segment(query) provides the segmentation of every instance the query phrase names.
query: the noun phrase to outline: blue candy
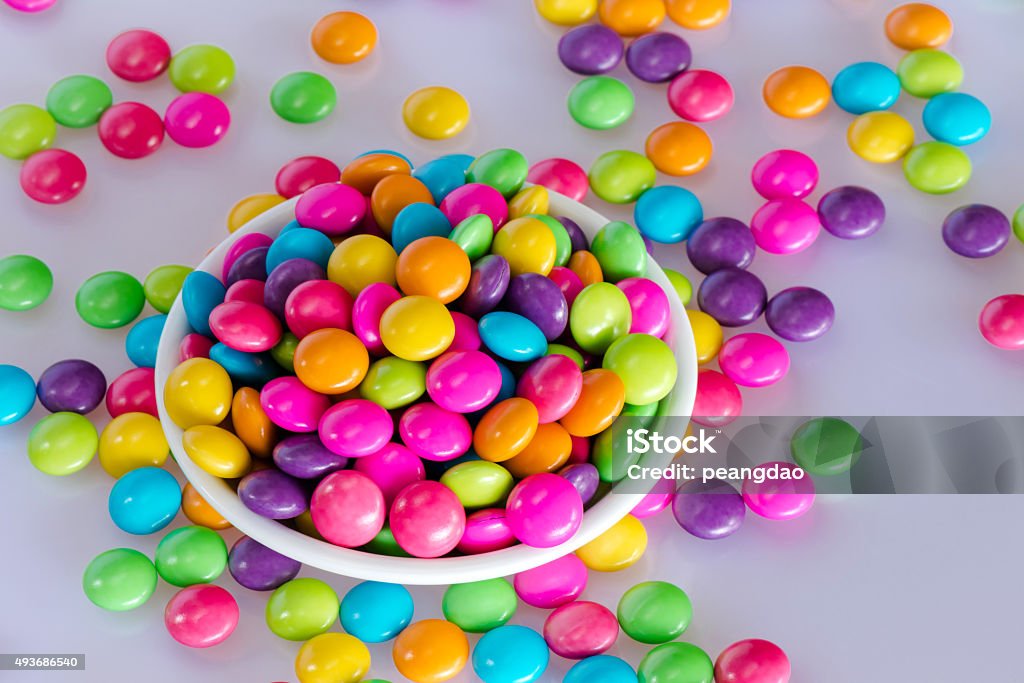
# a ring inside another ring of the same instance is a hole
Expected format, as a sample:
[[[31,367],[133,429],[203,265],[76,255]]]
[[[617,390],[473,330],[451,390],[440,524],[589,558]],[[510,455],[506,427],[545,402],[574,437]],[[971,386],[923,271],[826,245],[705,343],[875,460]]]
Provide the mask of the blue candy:
[[[519,625],[504,625],[485,633],[475,646],[472,656],[473,669],[484,683],[528,683],[538,680],[547,668],[549,661],[549,650],[543,637],[532,629]],[[604,683],[603,679],[591,679],[597,681]]]
[[[838,107],[852,114],[857,115],[869,112],[889,109],[897,102],[901,88],[899,78],[888,66],[875,62],[861,62],[847,66],[838,73],[832,82],[832,95]]]
[[[174,476],[164,469],[155,467],[143,467],[131,471],[121,476],[111,489],[108,500],[108,511],[115,525],[126,532],[138,535],[150,534],[164,528],[174,519],[181,504],[182,497],[180,487]]]
[[[139,367],[155,368],[158,347],[167,317],[161,314],[148,317],[140,320],[132,326],[125,339],[125,350],[130,361]]]
[[[340,605],[340,620],[345,631],[362,641],[372,643],[381,643],[395,638],[411,621],[414,610],[414,602],[408,590],[401,585],[371,581],[367,581],[354,586],[343,598]]]
[[[448,155],[431,161],[412,171],[412,176],[422,182],[430,191],[436,204],[439,204],[453,190],[465,184],[466,180],[465,173],[468,166],[473,161],[473,157],[466,155]],[[462,163],[466,160],[461,157],[468,159],[468,163]]]
[[[569,670],[563,679],[563,683],[591,683],[597,681],[604,683],[637,683],[638,679],[636,674],[628,663],[618,657],[607,655],[595,655],[580,661]]]
[[[299,224],[297,220],[293,219],[283,226],[279,233],[278,232],[279,236],[284,233],[295,229],[303,227]]]
[[[928,133],[937,140],[959,146],[971,144],[980,140],[990,131],[992,120],[988,107],[976,97],[963,93],[944,93],[935,96],[928,101],[923,111],[923,123]]]
[[[294,258],[304,258],[314,262],[325,268],[334,249],[334,245],[330,238],[320,231],[307,228],[296,227],[279,236],[270,246],[266,258],[266,270],[268,275],[279,265],[285,261]]]
[[[207,336],[213,336],[209,323],[210,314],[215,307],[224,301],[226,290],[225,286],[212,274],[201,271],[194,271],[185,278],[182,289],[181,298],[186,317],[194,332]]]
[[[503,359],[518,362],[532,361],[542,356],[547,352],[547,340],[539,327],[527,318],[521,315],[505,311],[495,311],[485,315],[479,320],[478,331],[483,342],[491,352]]]
[[[278,375],[278,366],[268,354],[260,353],[251,353],[233,349],[222,343],[216,343],[210,350],[210,359],[215,361],[225,369],[232,378],[243,384],[261,386]]]
[[[393,223],[391,233],[391,240],[395,251],[400,253],[404,248],[414,241],[423,237],[430,236],[448,237],[452,230],[452,226],[445,215],[435,206],[421,202],[415,202],[404,207],[396,216]]]
[[[0,426],[15,423],[27,415],[34,405],[36,397],[36,384],[31,375],[19,367],[4,364],[0,366]]]
[[[662,186],[649,189],[640,196],[634,208],[634,221],[641,234],[656,242],[667,243],[677,243],[686,239],[703,221],[703,209],[697,197],[691,191],[675,186]]]

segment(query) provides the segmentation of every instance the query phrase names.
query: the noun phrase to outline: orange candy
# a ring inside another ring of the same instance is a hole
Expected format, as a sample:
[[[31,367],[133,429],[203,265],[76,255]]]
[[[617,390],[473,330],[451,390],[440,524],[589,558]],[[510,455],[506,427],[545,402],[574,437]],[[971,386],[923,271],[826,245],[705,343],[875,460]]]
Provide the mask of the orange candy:
[[[504,462],[503,465],[514,477],[521,478],[534,474],[556,471],[565,464],[570,455],[572,447],[572,439],[568,432],[559,423],[548,423],[539,425],[533,438],[524,450],[514,457]]]
[[[831,99],[831,91],[830,84],[821,73],[809,67],[794,65],[781,68],[769,75],[763,85],[763,98],[770,109],[781,116],[789,118],[799,119],[811,117],[823,111]]]
[[[233,526],[225,519],[211,506],[200,495],[190,483],[186,483],[182,491],[182,498],[181,509],[185,516],[194,524],[216,530],[223,530]]]
[[[666,15],[666,9],[664,0],[601,0],[598,9],[598,13],[601,23],[623,36],[637,36],[653,31],[663,22]]]
[[[603,273],[600,264],[595,256],[589,251],[581,250],[573,253],[570,258],[568,266],[581,280],[584,287],[599,282],[603,282]]]
[[[517,456],[526,449],[537,432],[539,416],[536,408],[529,400],[517,397],[507,399],[490,408],[480,421],[474,431],[473,448],[482,459],[494,462],[502,462]]]
[[[374,153],[358,157],[345,166],[341,173],[341,182],[354,188],[364,195],[371,195],[378,182],[388,176],[398,174],[409,175],[412,170],[408,162],[397,156],[385,153]]]
[[[304,337],[297,345],[294,356],[294,367],[296,376],[306,386],[316,392],[332,395],[341,394],[356,388],[366,375],[369,365],[369,356],[365,347],[355,335],[347,331],[334,328],[325,328],[313,332]]]
[[[471,272],[471,264],[467,255],[456,243],[446,238],[437,236],[429,236],[415,240],[400,253],[396,265],[396,276],[399,287],[407,295],[419,295],[432,297],[446,304],[455,300],[464,292],[469,283]]]
[[[908,50],[927,48],[939,48],[950,40],[953,32],[953,24],[949,16],[939,8],[926,3],[907,3],[892,10],[887,16],[885,22],[885,32],[890,41],[898,47]]]
[[[654,129],[647,138],[645,145],[645,154],[659,171],[668,175],[677,176],[692,175],[703,169],[709,162],[712,156],[712,142],[704,130],[690,122],[678,121],[664,124]]]
[[[433,197],[429,189],[419,180],[410,175],[400,174],[394,174],[381,179],[375,186],[371,196],[371,210],[376,222],[385,232],[390,233],[395,218],[402,209],[413,203],[426,203],[434,206]]]
[[[410,625],[399,634],[393,644],[393,660],[399,673],[415,683],[441,683],[457,676],[466,666],[469,656],[469,645],[466,636],[460,628],[453,623],[440,619],[427,619]]]
[[[583,372],[583,387],[575,406],[559,421],[571,436],[586,437],[593,436],[610,426],[623,409],[625,401],[625,385],[615,372],[605,369],[594,369]]]
[[[277,441],[277,428],[264,411],[260,402],[260,393],[255,389],[248,387],[242,387],[235,394],[233,398],[230,416],[234,431],[252,455],[265,458],[271,456],[274,445]]]
[[[324,16],[314,25],[310,37],[311,45],[318,56],[329,62],[337,64],[348,64],[362,60],[371,53],[377,42],[377,30],[373,22],[360,13],[349,11],[338,11]]]
[[[667,11],[669,18],[681,27],[694,30],[701,30],[711,28],[721,23],[728,17],[731,7],[731,0],[666,0]]]

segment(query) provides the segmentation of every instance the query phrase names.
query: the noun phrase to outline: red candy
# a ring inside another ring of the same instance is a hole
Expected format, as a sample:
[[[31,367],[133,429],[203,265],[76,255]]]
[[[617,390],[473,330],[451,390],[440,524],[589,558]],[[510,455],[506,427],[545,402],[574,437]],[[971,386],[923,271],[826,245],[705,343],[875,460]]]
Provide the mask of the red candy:
[[[984,307],[979,318],[979,328],[983,336],[989,343],[998,348],[1008,350],[1024,349],[1024,295],[1016,294],[1008,294],[991,299]]]
[[[20,173],[20,183],[25,194],[35,201],[47,204],[59,204],[67,202],[77,196],[85,186],[87,175],[86,167],[77,155],[62,149],[46,149],[33,154],[23,163]]]
[[[582,201],[586,195],[589,187],[587,174],[579,165],[569,160],[561,158],[549,158],[536,163],[529,168],[527,180],[532,183],[543,186],[577,201]]]
[[[789,683],[791,672],[790,662],[784,651],[776,645],[768,641],[759,639],[749,639],[734,643],[726,648],[719,656],[714,665],[714,681],[721,683]]]
[[[106,61],[109,68],[117,76],[130,82],[144,82],[157,77],[168,68],[171,57],[171,48],[163,37],[152,31],[144,29],[135,29],[121,33],[110,42],[106,51]]]
[[[214,344],[214,341],[203,335],[196,333],[190,333],[183,338],[179,345],[179,362],[183,362],[192,358],[209,358],[209,354],[211,349]]]
[[[99,119],[97,131],[102,144],[114,155],[128,159],[136,159],[150,155],[160,147],[164,138],[164,124],[159,114],[146,105],[136,102],[123,102],[112,106],[105,111]]]
[[[742,409],[742,397],[738,388],[733,381],[720,372],[710,369],[701,369],[698,373],[696,396],[693,411],[692,420],[702,426],[719,427],[729,424],[739,416]]]
[[[290,198],[301,194],[312,187],[320,184],[338,182],[340,175],[340,170],[337,165],[328,159],[317,156],[303,156],[291,160],[282,166],[275,178],[275,189],[278,194],[286,198]]]
[[[109,383],[105,398],[105,404],[108,412],[112,418],[131,412],[143,412],[158,418],[154,374],[154,368],[140,367],[126,371]]]

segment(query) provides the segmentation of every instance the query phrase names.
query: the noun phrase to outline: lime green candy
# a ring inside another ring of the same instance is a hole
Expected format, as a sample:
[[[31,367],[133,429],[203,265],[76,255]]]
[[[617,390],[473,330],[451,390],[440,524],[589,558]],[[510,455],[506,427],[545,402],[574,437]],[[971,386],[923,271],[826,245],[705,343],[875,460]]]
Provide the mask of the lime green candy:
[[[452,585],[445,591],[442,603],[442,610],[446,619],[456,625],[464,631],[472,633],[483,633],[494,629],[507,623],[515,613],[518,600],[514,587],[504,577],[487,580]]]
[[[95,125],[101,116],[113,103],[113,95],[106,83],[95,77],[87,75],[73,75],[60,80],[51,87],[46,97],[46,109],[59,124],[71,128],[82,128]]]
[[[620,204],[635,202],[643,192],[652,187],[656,180],[656,170],[651,161],[641,154],[626,150],[617,150],[604,153],[594,162],[588,173],[591,188],[598,197],[611,203]]]
[[[802,468],[813,475],[829,476],[842,474],[850,470],[859,458],[862,448],[861,436],[857,429],[847,422],[837,418],[826,417],[809,420],[799,427],[794,433],[791,440],[791,451],[794,461]]]
[[[312,123],[322,120],[334,110],[337,102],[337,93],[332,83],[320,74],[305,71],[288,74],[276,82],[270,93],[270,102],[273,109],[282,119],[294,123]]]
[[[78,289],[75,302],[78,313],[85,322],[95,327],[107,329],[122,327],[134,321],[141,312],[145,304],[145,292],[142,284],[134,277],[126,273],[115,271],[108,271],[92,276]]]
[[[476,214],[461,221],[450,233],[449,239],[457,244],[467,255],[470,261],[474,262],[484,256],[489,252],[494,233],[492,218],[485,214]]]
[[[548,344],[546,355],[561,355],[569,357],[578,365],[581,370],[585,370],[585,361],[583,355],[577,350],[571,347],[565,345],[554,343]]]
[[[676,271],[664,267],[663,271],[673,287],[682,304],[685,306],[691,301],[693,292],[692,285],[687,277]]]
[[[624,594],[618,603],[617,616],[623,631],[636,641],[647,644],[659,644],[672,641],[685,631],[692,618],[692,604],[686,593],[678,587],[670,583],[662,581],[649,581],[635,585]]]
[[[164,265],[156,268],[146,277],[143,284],[144,294],[146,299],[152,307],[161,313],[167,314],[182,288],[184,280],[193,269],[187,266],[179,265]]]
[[[299,341],[296,335],[287,331],[283,333],[280,341],[270,351],[270,355],[279,365],[290,373],[294,373],[294,356]]]
[[[12,255],[0,260],[0,309],[15,311],[29,310],[38,306],[46,300],[52,291],[53,283],[52,273],[46,264],[39,259],[29,255]]]
[[[56,136],[56,122],[51,114],[38,106],[27,104],[14,104],[0,111],[0,154],[15,160],[20,160],[52,145]]]
[[[671,348],[662,340],[649,334],[635,333],[618,338],[608,347],[603,359],[603,367],[613,371],[621,378],[625,386],[625,400],[632,404],[647,404],[657,402],[666,396],[675,384],[678,371],[676,360]]]
[[[945,194],[953,192],[964,186],[971,177],[972,167],[970,159],[961,148],[943,142],[929,141],[915,147],[904,157],[903,164],[904,175],[910,184],[917,189],[930,194]]]
[[[442,476],[439,482],[455,493],[464,508],[478,508],[494,506],[505,500],[514,485],[514,481],[509,471],[497,463],[480,460],[464,462],[450,468]]]
[[[228,555],[225,542],[217,532],[203,526],[186,526],[171,531],[160,542],[157,547],[155,557],[156,568],[161,577],[170,584],[181,587],[212,582],[222,574],[227,564]]]
[[[55,476],[65,476],[81,470],[92,460],[98,449],[98,435],[95,427],[84,415],[68,412],[58,412],[42,418],[31,430],[28,440],[28,453],[31,463],[42,472]]]
[[[385,525],[370,542],[363,546],[363,549],[371,553],[396,557],[411,557],[408,552],[401,548],[397,542],[392,531],[389,526]]]
[[[1024,203],[1015,211],[1012,222],[1014,235],[1022,242],[1024,242]]]
[[[641,661],[637,671],[639,683],[713,683],[713,663],[709,656],[697,646],[683,642],[670,642],[658,646],[650,650]]]
[[[229,87],[235,77],[235,64],[230,55],[220,47],[200,44],[187,47],[178,52],[171,60],[168,71],[170,79],[176,88],[182,92],[203,92],[211,94],[219,94]]]
[[[656,402],[645,404],[636,404],[626,403],[621,411],[620,416],[633,418],[637,428],[645,428],[650,426],[653,422],[657,414],[659,403]]]
[[[600,481],[608,483],[615,483],[623,479],[626,475],[630,466],[638,462],[642,454],[630,450],[627,446],[627,429],[636,428],[635,419],[625,419],[617,418],[616,423],[598,434],[593,440],[591,452],[591,460],[597,469]]]
[[[632,91],[624,82],[609,76],[596,75],[585,78],[578,82],[571,90],[568,97],[568,110],[574,121],[587,128],[598,130],[612,129],[626,122],[634,112],[635,100]]]
[[[632,226],[622,221],[613,221],[601,228],[592,240],[590,249],[600,264],[605,281],[617,282],[623,279],[634,277],[642,277],[646,276],[648,254],[641,233]]]
[[[276,635],[287,640],[296,641],[304,641],[327,631],[338,618],[340,602],[336,592],[327,584],[315,578],[298,578],[287,582],[275,589],[267,603],[265,615],[268,627]]]
[[[157,583],[157,572],[152,561],[137,550],[126,548],[118,548],[103,552],[92,560],[84,571],[82,583],[85,594],[90,601],[102,609],[117,612],[131,610],[141,606],[152,596]]]
[[[598,282],[585,287],[579,294],[570,310],[570,329],[574,339],[584,352],[599,354],[604,353],[615,340],[627,334],[632,321],[632,315],[627,297],[619,288],[609,282]]]
[[[426,392],[426,368],[424,364],[400,358],[396,356],[390,356],[378,360],[371,364],[363,381],[359,386],[360,396],[376,403],[389,410],[409,405],[421,397]]]
[[[535,218],[544,223],[551,231],[555,239],[556,247],[555,266],[565,266],[569,262],[572,252],[572,242],[567,230],[561,222],[551,216],[539,214],[528,214],[528,217]]]
[[[948,53],[932,49],[918,49],[908,53],[899,62],[897,72],[902,88],[913,97],[929,98],[942,93],[951,92],[959,88],[963,80],[963,68],[957,59]]]
[[[506,148],[493,150],[478,157],[469,167],[467,171],[467,182],[486,184],[498,190],[507,200],[517,193],[525,181],[528,173],[528,164],[526,158],[518,151]]]

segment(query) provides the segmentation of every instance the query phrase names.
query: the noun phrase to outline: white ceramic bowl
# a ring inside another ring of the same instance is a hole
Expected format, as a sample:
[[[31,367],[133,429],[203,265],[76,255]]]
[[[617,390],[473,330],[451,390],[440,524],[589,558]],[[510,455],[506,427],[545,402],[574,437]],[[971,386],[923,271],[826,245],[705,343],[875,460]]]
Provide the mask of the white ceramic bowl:
[[[163,399],[163,388],[170,373],[177,364],[179,342],[190,331],[179,296],[169,313],[159,347],[155,371],[156,392],[160,418],[172,452],[183,473],[207,502],[240,531],[265,545],[302,563],[330,572],[359,579],[411,584],[439,585],[475,581],[509,575],[541,565],[569,553],[598,536],[630,512],[643,495],[634,493],[608,494],[586,511],[580,528],[572,539],[556,547],[540,549],[521,545],[480,555],[426,559],[384,556],[336,546],[307,536],[280,523],[260,516],[246,508],[229,485],[199,468],[185,453],[182,446],[183,431],[168,418]],[[666,339],[673,349],[679,369],[676,387],[661,403],[659,415],[677,417],[690,415],[695,398],[697,371],[695,346],[692,331],[682,305],[662,269],[650,258],[647,276],[663,287],[669,295],[672,325]],[[228,237],[201,262],[197,269],[220,276],[224,256],[231,244],[243,235],[257,232],[274,236],[294,217],[295,198],[265,212]],[[570,217],[580,226],[590,240],[608,221],[594,210],[559,194],[551,193],[550,214]],[[642,464],[658,467],[668,464],[672,455],[649,454]]]

